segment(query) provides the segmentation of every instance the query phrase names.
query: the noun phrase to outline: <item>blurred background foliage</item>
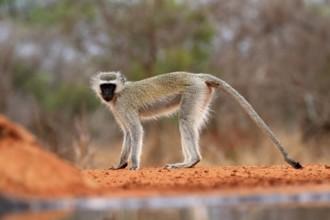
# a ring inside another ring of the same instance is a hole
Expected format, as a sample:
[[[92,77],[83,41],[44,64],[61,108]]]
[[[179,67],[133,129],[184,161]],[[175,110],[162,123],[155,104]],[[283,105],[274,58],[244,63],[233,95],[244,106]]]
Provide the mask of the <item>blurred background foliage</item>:
[[[208,72],[218,76],[227,81],[249,100],[256,110],[281,138],[291,153],[304,162],[329,162],[330,108],[330,2],[326,0],[292,0],[288,1],[224,0],[193,1],[183,0],[101,0],[97,1],[77,0],[0,0],[0,112],[27,127],[36,135],[46,148],[81,167],[105,167],[116,163],[121,144],[121,135],[110,113],[96,99],[89,86],[89,78],[98,71],[121,71],[131,80],[137,80],[172,71]],[[222,93],[218,93],[213,105],[212,118],[202,135],[201,144],[205,164],[251,164],[255,165],[282,162],[276,150],[238,106]],[[180,138],[176,119],[164,119],[159,122],[149,122],[146,126],[143,166],[158,166],[181,159]]]

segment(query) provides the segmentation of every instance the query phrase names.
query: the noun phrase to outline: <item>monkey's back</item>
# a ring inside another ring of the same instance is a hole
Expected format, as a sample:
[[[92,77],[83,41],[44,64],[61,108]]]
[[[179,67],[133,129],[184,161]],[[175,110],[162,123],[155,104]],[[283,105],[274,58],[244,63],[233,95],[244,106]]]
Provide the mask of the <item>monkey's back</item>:
[[[137,81],[127,83],[123,91],[119,94],[117,98],[133,107],[138,108],[156,101],[170,97],[174,95],[179,94],[186,90],[187,87],[192,86],[196,83],[195,79],[200,78],[196,75],[191,73],[181,72],[173,72]],[[131,102],[127,103],[129,99]]]

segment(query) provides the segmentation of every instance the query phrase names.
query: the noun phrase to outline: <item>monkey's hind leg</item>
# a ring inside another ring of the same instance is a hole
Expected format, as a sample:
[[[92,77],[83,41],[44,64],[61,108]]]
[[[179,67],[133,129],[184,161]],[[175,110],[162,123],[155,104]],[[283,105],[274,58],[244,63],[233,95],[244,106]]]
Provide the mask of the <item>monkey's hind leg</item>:
[[[187,153],[186,157],[184,162],[171,164],[167,164],[164,168],[190,168],[196,165],[201,160],[201,156],[198,147],[198,136],[199,134],[197,129],[195,129],[187,119],[180,119],[180,127],[183,151]]]
[[[204,114],[208,114],[206,110],[208,103],[204,102],[207,97],[202,93],[198,90],[193,91],[183,95],[181,102],[180,110],[179,114],[181,138],[181,142],[185,159],[184,162],[171,164],[167,164],[164,168],[189,168],[195,166],[202,158],[200,153],[198,144],[199,140],[199,131],[201,124],[200,118],[204,118]],[[199,106],[200,103],[204,103],[204,106]]]

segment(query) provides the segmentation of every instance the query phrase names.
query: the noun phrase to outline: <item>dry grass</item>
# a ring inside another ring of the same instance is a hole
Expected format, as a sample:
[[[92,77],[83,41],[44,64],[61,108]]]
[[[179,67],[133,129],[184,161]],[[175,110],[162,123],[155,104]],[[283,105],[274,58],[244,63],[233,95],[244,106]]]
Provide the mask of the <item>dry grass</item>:
[[[264,138],[256,144],[250,144],[254,142],[243,142],[239,140],[231,144],[237,146],[235,149],[222,149],[217,143],[210,141],[207,135],[203,135],[201,141],[201,148],[203,159],[198,166],[209,166],[246,165],[261,165],[284,164],[285,163],[279,151],[273,143],[269,139]],[[160,145],[157,150],[154,147],[155,142],[152,137],[146,136],[141,163],[141,167],[160,167],[168,163],[176,162],[182,160],[180,142],[180,138],[178,134],[174,134],[175,130],[165,133],[160,139]],[[330,163],[330,150],[325,142],[322,146],[317,146],[310,144],[302,143],[301,136],[298,132],[292,133],[276,132],[291,157],[297,160],[302,164],[308,164],[313,163],[326,164]],[[116,142],[101,146],[92,146],[95,150],[94,159],[89,167],[98,168],[106,168],[118,162],[121,148],[121,141],[116,139]],[[166,144],[166,140],[171,140],[171,144]]]
[[[329,159],[330,151],[326,146],[323,146],[321,153],[319,148],[315,149],[317,148],[308,145],[301,142],[301,136],[299,133],[289,134],[290,135],[282,133],[278,135],[280,139],[284,145],[289,155],[303,164],[316,163],[329,163],[330,161]],[[267,139],[263,139],[258,147],[253,148],[249,147],[241,150],[238,157],[237,161],[227,161],[235,165],[239,164],[244,165],[262,165],[281,164],[285,163],[282,156],[279,151],[273,143]]]

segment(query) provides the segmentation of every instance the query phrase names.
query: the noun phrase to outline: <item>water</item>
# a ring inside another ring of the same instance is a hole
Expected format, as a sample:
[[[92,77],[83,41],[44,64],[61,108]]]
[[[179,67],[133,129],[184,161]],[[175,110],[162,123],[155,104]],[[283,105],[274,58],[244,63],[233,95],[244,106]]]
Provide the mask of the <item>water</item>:
[[[279,219],[283,220],[296,219],[302,220],[309,219],[330,219],[330,192],[305,192],[307,193],[284,194],[240,195],[197,195],[183,196],[161,197],[127,198],[83,198],[52,200],[25,200],[9,199],[5,197],[0,197],[0,213],[1,219],[67,219],[65,220],[78,219],[86,220],[93,219],[99,220],[116,219],[155,219],[160,220],[165,219],[178,220],[184,219],[208,220],[219,219],[233,220],[268,219]]]

